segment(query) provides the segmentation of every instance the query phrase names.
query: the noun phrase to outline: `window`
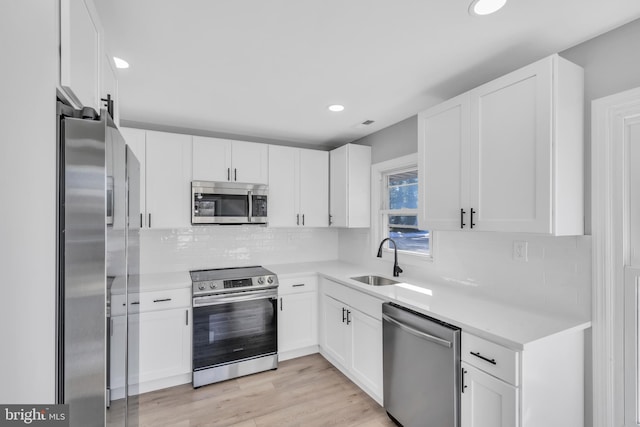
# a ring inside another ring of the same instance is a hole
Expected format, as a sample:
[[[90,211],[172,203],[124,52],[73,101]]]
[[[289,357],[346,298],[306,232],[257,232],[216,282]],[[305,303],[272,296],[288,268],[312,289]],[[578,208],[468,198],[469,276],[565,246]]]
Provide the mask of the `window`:
[[[422,256],[431,256],[431,241],[429,231],[418,229],[418,201],[419,193],[418,174],[415,156],[407,156],[373,166],[374,182],[379,183],[378,188],[374,190],[379,197],[374,206],[378,211],[378,219],[374,233],[375,252],[377,252],[377,246],[382,239],[389,237],[395,241],[398,246],[398,250],[408,254]],[[393,245],[387,242],[384,248],[393,249]]]

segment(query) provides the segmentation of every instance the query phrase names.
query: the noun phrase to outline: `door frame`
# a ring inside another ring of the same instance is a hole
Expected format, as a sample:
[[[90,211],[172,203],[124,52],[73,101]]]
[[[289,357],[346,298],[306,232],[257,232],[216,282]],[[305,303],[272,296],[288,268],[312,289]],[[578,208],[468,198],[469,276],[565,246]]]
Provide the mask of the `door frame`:
[[[626,159],[625,120],[640,115],[640,87],[592,101],[592,198],[593,270],[592,293],[593,359],[593,427],[620,426],[637,424],[625,424],[625,419],[636,410],[634,400],[636,396],[625,395],[625,367],[624,267],[629,259],[628,222],[626,211],[628,206],[627,189],[628,169]]]

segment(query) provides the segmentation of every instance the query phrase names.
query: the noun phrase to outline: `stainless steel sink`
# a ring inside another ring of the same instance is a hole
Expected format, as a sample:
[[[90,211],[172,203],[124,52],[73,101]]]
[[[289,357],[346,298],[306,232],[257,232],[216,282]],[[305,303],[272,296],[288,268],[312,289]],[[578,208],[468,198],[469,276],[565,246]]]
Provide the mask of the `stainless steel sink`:
[[[355,280],[368,285],[375,286],[393,285],[401,282],[399,282],[394,280],[379,276],[371,275],[363,276],[353,277],[350,279]]]

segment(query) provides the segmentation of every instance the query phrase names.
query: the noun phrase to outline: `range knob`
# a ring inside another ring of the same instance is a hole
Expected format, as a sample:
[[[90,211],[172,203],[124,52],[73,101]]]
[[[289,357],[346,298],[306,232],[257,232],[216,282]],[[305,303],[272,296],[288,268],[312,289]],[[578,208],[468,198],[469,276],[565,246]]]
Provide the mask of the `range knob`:
[[[268,284],[272,284],[273,282],[273,277],[269,276],[267,279]]]
[[[204,283],[200,283],[198,286],[199,291],[200,290],[204,290],[205,289],[205,285]]]
[[[264,279],[263,277],[259,277],[257,281],[260,285],[264,284]]]
[[[209,286],[211,289],[215,289],[216,286],[215,286],[214,282],[210,282]]]

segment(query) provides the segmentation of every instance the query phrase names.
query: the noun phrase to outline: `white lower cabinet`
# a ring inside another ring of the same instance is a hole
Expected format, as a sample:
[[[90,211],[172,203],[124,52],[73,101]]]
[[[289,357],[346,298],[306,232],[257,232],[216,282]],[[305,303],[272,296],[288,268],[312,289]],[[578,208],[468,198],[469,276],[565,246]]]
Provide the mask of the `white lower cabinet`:
[[[382,332],[381,311],[382,301],[370,296],[326,279],[321,279],[322,304],[321,313],[321,353],[335,366],[380,404],[382,404],[383,389],[382,376]]]
[[[280,277],[278,291],[279,295],[278,308],[278,348],[279,360],[281,361],[317,352],[318,348],[317,295],[317,276],[303,276],[287,278]]]
[[[130,304],[138,303],[139,313],[130,314],[129,341],[129,357],[133,362],[134,369],[129,370],[129,380],[133,387],[129,389],[130,394],[136,394],[187,383],[191,381],[191,359],[192,331],[191,327],[192,317],[189,295],[191,289],[182,289],[163,292],[150,292],[133,295],[130,299]],[[190,305],[185,305],[188,300]]]
[[[566,332],[546,337],[525,345],[522,350],[514,350],[485,339],[463,332],[461,339],[461,353],[463,376],[461,395],[461,427],[582,427],[584,423],[584,334],[582,330]]]
[[[355,309],[350,312],[351,322],[351,360],[351,371],[355,377],[377,396],[383,396],[382,381],[382,356],[383,352],[382,343],[382,322]]]
[[[323,299],[323,308],[322,317],[323,333],[322,350],[336,362],[345,367],[349,366],[349,357],[348,352],[350,345],[350,330],[345,326],[347,309],[343,303],[324,294]]]
[[[464,374],[464,389],[461,396],[461,427],[514,427],[518,425],[517,411],[518,389],[511,385],[477,369],[462,361],[462,367]]]

